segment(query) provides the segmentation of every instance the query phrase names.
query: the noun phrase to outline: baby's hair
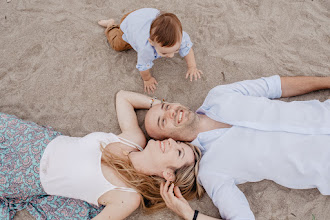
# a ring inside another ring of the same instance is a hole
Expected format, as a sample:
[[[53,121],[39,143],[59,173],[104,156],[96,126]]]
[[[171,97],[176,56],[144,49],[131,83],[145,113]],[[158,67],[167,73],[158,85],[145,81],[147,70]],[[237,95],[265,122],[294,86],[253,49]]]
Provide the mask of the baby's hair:
[[[151,40],[158,43],[163,47],[171,47],[181,40],[182,36],[182,26],[180,21],[177,17],[177,16],[171,13],[160,13],[151,24],[150,33],[150,40]]]

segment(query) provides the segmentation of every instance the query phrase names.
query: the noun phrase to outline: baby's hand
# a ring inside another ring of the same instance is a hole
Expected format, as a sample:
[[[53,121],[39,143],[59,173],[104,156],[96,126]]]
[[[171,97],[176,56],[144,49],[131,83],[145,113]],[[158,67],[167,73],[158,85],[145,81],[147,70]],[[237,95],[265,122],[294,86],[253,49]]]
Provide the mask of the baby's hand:
[[[153,77],[152,76],[149,80],[145,81],[144,82],[144,89],[145,93],[147,90],[149,95],[151,91],[153,94],[156,89],[156,85],[158,85],[158,84],[155,78]]]
[[[197,67],[189,67],[187,72],[186,75],[186,80],[190,75],[190,81],[192,81],[193,77],[194,77],[196,81],[198,77],[199,79],[201,78],[201,74],[203,74],[203,72],[202,71],[197,69]]]

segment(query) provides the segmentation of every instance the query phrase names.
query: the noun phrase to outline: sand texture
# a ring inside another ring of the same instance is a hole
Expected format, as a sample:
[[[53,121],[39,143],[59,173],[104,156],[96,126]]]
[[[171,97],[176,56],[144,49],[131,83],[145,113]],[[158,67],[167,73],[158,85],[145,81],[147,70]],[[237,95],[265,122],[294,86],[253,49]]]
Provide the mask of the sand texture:
[[[122,15],[135,9],[146,7],[152,7],[175,13],[181,21],[184,29],[191,37],[198,67],[204,72],[202,79],[196,82],[190,82],[185,79],[186,67],[185,61],[178,55],[171,59],[156,59],[152,72],[159,85],[154,95],[172,102],[176,101],[195,109],[200,106],[209,90],[217,85],[278,74],[282,76],[330,76],[330,2],[326,0],[180,0],[161,1],[157,0],[121,1],[89,0],[52,1],[46,0],[13,0],[0,2],[0,111],[44,125],[49,125],[66,135],[81,136],[97,131],[120,133],[120,129],[116,118],[114,102],[116,93],[122,89],[143,93],[143,83],[136,67],[136,52],[132,50],[125,52],[115,52],[109,46],[103,33],[104,29],[97,24],[98,19],[115,18],[118,22]],[[330,220],[330,196],[322,196],[318,190],[294,190],[282,187],[270,181],[239,185],[240,189],[244,192],[258,220],[312,220],[313,215],[319,220]],[[218,218],[219,213],[207,195],[198,201],[192,201],[191,205],[202,212]],[[127,219],[181,219],[168,210],[164,210],[151,215],[145,215],[138,209]],[[286,99],[284,101],[316,99],[324,100],[330,98],[330,90]],[[15,220],[28,220],[33,219],[25,210],[16,215]],[[138,111],[139,121],[142,126],[144,112]]]

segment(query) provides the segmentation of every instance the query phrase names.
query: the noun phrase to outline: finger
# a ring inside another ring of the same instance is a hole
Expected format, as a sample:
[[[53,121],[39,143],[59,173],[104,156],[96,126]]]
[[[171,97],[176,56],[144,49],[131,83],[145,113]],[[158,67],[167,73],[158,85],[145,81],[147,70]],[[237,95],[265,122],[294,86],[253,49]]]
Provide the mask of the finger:
[[[187,71],[185,79],[186,78],[187,79],[189,75],[189,71],[188,73]]]
[[[167,193],[168,189],[169,191],[169,186],[171,182],[167,180],[164,186],[164,187]]]
[[[196,82],[197,79],[197,73],[194,74],[195,80]]]
[[[201,77],[200,72],[197,72],[198,77],[200,80]]]
[[[164,199],[163,193],[164,187],[164,183],[162,182],[160,186],[160,193],[162,198]]]
[[[192,81],[193,75],[194,74],[190,74],[190,81]]]
[[[169,203],[173,203],[174,199],[175,201],[175,196],[173,192],[174,188],[174,184],[172,183],[169,188],[168,192],[166,193],[167,199]]]
[[[150,94],[150,90],[149,86],[147,86],[148,94]]]
[[[168,204],[170,201],[168,193],[168,185],[165,184],[167,183],[163,183],[162,197],[166,204]]]
[[[155,84],[159,85],[158,84],[158,83],[155,78]]]
[[[152,86],[153,90],[157,89],[156,88],[156,85],[154,83]]]
[[[175,186],[174,188],[174,192],[175,196],[179,198],[183,198],[183,197],[180,190],[178,186]]]
[[[173,190],[174,192],[174,186],[175,188],[174,183],[172,183],[169,188],[169,196],[173,197],[174,195]]]
[[[200,74],[202,74],[204,73],[200,70],[199,69]]]

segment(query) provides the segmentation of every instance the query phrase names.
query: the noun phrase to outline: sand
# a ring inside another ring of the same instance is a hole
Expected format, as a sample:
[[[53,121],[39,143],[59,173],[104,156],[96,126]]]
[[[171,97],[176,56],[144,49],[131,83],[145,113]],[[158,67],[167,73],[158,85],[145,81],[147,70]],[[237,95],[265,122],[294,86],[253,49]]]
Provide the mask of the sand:
[[[180,18],[184,29],[191,37],[198,67],[204,72],[202,79],[192,83],[185,79],[186,67],[185,61],[178,55],[171,59],[160,59],[156,61],[152,72],[159,85],[154,95],[172,102],[176,101],[196,109],[203,101],[208,91],[216,85],[277,74],[284,76],[330,76],[330,2],[325,0],[279,0],[275,1],[247,0],[209,0],[153,1],[149,0],[131,1],[79,0],[63,1],[8,0],[0,2],[0,111],[45,125],[49,125],[66,135],[82,136],[95,131],[120,133],[114,106],[115,95],[120,89],[143,92],[143,84],[136,67],[136,52],[132,50],[127,52],[114,52],[109,46],[103,33],[103,28],[97,25],[98,19],[115,18],[118,22],[122,15],[137,8],[152,7],[174,13]],[[316,189],[306,190],[294,190],[285,188],[270,181],[244,184],[239,186],[246,196],[257,219],[312,220],[313,215],[319,220],[330,220],[330,197],[321,195]],[[200,200],[191,201],[191,205],[202,212],[219,218],[218,211],[207,195]],[[129,219],[181,219],[166,209],[147,217],[138,209]],[[284,101],[316,99],[324,100],[330,97],[330,89],[298,97],[289,98]],[[25,210],[16,215],[15,220],[28,220],[33,219]],[[139,119],[142,126],[144,112],[138,111]]]

